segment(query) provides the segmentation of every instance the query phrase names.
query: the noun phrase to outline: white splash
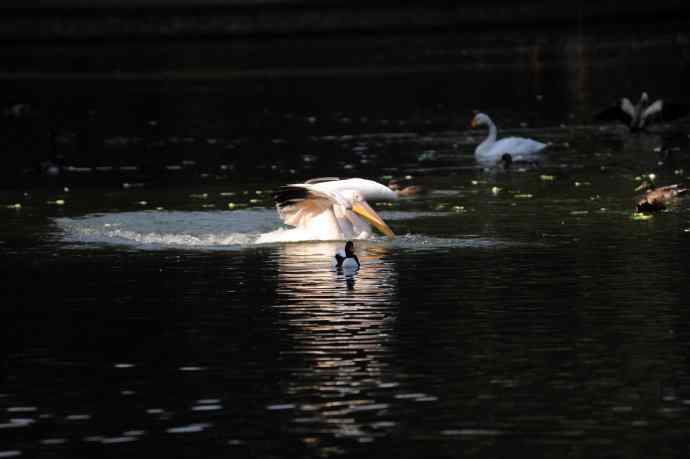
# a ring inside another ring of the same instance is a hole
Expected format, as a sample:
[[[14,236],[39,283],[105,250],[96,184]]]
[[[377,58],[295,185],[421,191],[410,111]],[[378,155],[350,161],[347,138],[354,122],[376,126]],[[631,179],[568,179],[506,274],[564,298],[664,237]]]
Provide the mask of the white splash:
[[[174,248],[225,248],[253,244],[264,229],[274,228],[278,221],[273,211],[263,210],[242,210],[230,212],[184,212],[150,211],[100,214],[93,214],[77,218],[57,218],[56,222],[67,242],[126,245],[149,249]]]
[[[272,243],[289,242],[327,241],[341,240],[329,235],[324,235],[307,229],[299,228],[279,228],[279,229],[259,235],[254,242],[258,244]],[[360,236],[352,238],[362,240],[372,238],[368,233],[362,233]]]
[[[285,228],[275,210],[266,208],[228,211],[145,211],[92,214],[74,218],[58,218],[54,220],[60,237],[63,241],[81,246],[85,244],[97,247],[105,245],[119,245],[146,250],[177,249],[234,250],[258,244],[324,241],[335,241],[332,237],[311,233],[300,228]],[[394,246],[412,250],[430,250],[453,247],[476,247],[504,245],[505,242],[479,238],[475,235],[465,235],[457,239],[439,238],[422,235],[399,235],[392,241],[386,241],[383,236],[371,236],[363,234],[358,239],[385,242]],[[407,211],[382,211],[382,218],[393,221],[419,218],[442,217],[450,214]],[[125,362],[119,362],[117,368],[124,368]]]
[[[76,218],[59,218],[55,220],[64,240],[71,243],[83,243],[132,246],[143,249],[186,248],[215,249],[225,249],[257,244],[322,240],[325,236],[300,229],[284,227],[274,209],[251,209],[247,210],[194,212],[172,211],[148,211],[94,214]],[[368,234],[363,234],[361,238],[366,238]]]

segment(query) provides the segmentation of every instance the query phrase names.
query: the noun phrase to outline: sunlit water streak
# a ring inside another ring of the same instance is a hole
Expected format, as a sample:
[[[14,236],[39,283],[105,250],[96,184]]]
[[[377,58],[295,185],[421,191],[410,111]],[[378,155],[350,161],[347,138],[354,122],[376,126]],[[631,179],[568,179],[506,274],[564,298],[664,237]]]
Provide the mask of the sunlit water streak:
[[[396,268],[387,257],[386,246],[372,245],[360,250],[361,269],[352,273],[337,269],[323,270],[323,261],[336,247],[335,243],[286,245],[281,249],[279,257],[280,274],[278,281],[277,296],[280,326],[291,338],[293,345],[282,353],[303,362],[294,371],[300,382],[291,384],[285,389],[285,397],[306,399],[307,403],[294,408],[294,431],[308,430],[327,432],[335,438],[352,437],[365,442],[370,435],[385,435],[386,429],[372,427],[375,423],[391,420],[380,414],[389,407],[387,400],[377,400],[371,394],[382,384],[396,382],[387,380],[387,365],[383,360],[390,351],[388,347],[395,320],[397,280]]]

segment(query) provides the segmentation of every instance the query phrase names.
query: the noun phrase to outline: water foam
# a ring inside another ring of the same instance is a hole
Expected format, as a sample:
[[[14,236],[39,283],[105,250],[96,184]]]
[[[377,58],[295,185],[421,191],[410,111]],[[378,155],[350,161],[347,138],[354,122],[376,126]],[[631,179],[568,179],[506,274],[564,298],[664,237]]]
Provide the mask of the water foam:
[[[156,250],[173,248],[182,249],[228,250],[259,244],[297,242],[310,242],[323,240],[322,235],[308,233],[301,229],[292,229],[283,227],[274,209],[245,209],[234,211],[149,211],[91,214],[75,218],[57,218],[55,222],[65,242],[82,245],[120,245],[146,250]],[[455,247],[484,247],[505,245],[507,242],[479,238],[475,234],[457,238],[440,238],[427,235],[409,235],[400,235],[390,242],[392,246],[414,251],[444,249]],[[448,215],[441,212],[425,213],[410,211],[381,212],[384,219],[400,220]],[[380,235],[366,239],[382,242],[387,240]]]
[[[150,211],[101,214],[92,214],[77,218],[60,218],[55,220],[66,242],[126,245],[142,248],[224,248],[252,244],[263,230],[273,227],[279,222],[273,212],[266,210],[243,210],[231,212],[157,212]]]
[[[54,221],[63,234],[63,239],[68,242],[80,244],[84,243],[114,245],[124,245],[147,249],[176,248],[221,249],[257,244],[312,241],[317,240],[335,240],[331,236],[318,234],[300,229],[283,227],[274,209],[249,209],[229,212],[217,211],[197,212],[169,211],[148,211],[94,214],[76,218],[59,218]]]

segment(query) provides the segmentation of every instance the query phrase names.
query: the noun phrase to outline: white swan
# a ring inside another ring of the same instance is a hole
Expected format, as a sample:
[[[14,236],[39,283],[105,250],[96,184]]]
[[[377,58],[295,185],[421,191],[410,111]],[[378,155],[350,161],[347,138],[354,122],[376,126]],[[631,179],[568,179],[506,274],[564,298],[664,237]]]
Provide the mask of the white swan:
[[[505,154],[510,161],[523,161],[533,159],[548,146],[545,144],[528,138],[510,137],[497,140],[497,128],[489,116],[483,113],[477,113],[472,120],[471,127],[475,128],[483,125],[487,125],[489,129],[489,133],[486,139],[475,148],[475,157],[480,164],[487,166],[495,166],[500,162],[506,160]]]

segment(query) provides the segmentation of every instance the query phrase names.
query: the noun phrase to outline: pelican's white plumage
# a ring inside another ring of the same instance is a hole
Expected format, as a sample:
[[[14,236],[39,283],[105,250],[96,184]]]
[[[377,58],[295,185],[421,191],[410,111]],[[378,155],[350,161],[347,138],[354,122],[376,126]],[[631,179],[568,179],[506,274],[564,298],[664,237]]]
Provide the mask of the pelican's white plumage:
[[[389,237],[395,237],[390,229],[369,205],[367,201],[384,200],[388,201],[397,199],[397,195],[387,187],[374,181],[358,178],[340,180],[333,178],[325,179],[315,179],[302,183],[283,186],[273,195],[279,215],[284,223],[295,228],[277,230],[260,236],[256,242],[276,242],[321,240],[365,239],[373,234],[371,224]]]
[[[474,128],[478,126],[485,125],[489,127],[489,133],[486,139],[475,148],[475,157],[480,164],[487,166],[494,166],[503,159],[503,155],[508,154],[513,161],[522,161],[534,159],[546,148],[546,144],[531,139],[518,137],[510,137],[497,140],[497,128],[489,116],[483,113],[477,113],[472,120],[471,126]]]

